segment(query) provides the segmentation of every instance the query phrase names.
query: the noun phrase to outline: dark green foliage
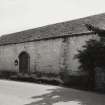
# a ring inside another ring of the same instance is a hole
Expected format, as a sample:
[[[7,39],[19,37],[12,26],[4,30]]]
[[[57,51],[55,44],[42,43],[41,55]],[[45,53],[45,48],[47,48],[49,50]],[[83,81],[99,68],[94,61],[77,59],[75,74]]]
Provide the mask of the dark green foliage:
[[[7,78],[7,79],[14,75],[17,75],[17,72],[9,71],[3,70],[5,71],[0,71],[0,78]]]
[[[75,57],[76,59],[77,57],[80,63],[80,67],[79,68],[84,71],[85,71],[89,74],[88,77],[88,81],[90,88],[93,88],[94,86],[94,82],[95,70],[94,72],[95,67],[98,67],[105,68],[105,44],[103,42],[95,40],[91,40],[87,41],[85,46],[83,46],[84,48],[84,50],[79,50],[77,55]]]
[[[79,52],[75,57],[76,59],[77,57],[80,63],[81,63],[80,68],[80,69],[84,70],[88,72],[94,69],[96,66],[101,67],[105,67],[105,45],[100,41],[92,40],[88,40],[90,41],[87,41],[85,46],[83,46],[84,48],[84,50],[80,50],[77,52]]]
[[[7,70],[3,71],[0,71],[0,78],[3,79],[8,79],[18,81],[31,82],[42,83],[47,84],[60,85],[62,81],[61,82],[59,74],[49,73],[51,72],[47,73],[38,71],[33,72],[35,73],[27,74],[22,74],[17,72],[9,71],[5,71]]]
[[[93,31],[93,32],[98,34],[100,37],[104,37],[105,35],[105,29],[100,28],[91,24],[85,24],[85,25],[89,31]]]
[[[48,78],[55,77],[53,78],[59,77],[59,74],[48,72],[49,73],[40,71],[36,71],[31,74],[35,74],[37,78],[38,76],[39,78],[42,77],[50,77]]]
[[[90,71],[94,69],[94,67],[98,66],[105,67],[105,45],[100,41],[92,40],[88,40],[90,41],[87,41],[85,46],[83,46],[84,48],[84,50],[80,50],[78,51],[79,53],[74,57],[77,58],[78,58],[78,59],[81,64],[79,68],[86,71]]]

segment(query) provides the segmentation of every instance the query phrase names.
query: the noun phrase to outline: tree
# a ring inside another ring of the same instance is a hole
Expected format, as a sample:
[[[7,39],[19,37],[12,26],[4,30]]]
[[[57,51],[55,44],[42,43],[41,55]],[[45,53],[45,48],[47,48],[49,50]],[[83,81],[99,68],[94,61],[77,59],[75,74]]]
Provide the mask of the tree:
[[[76,59],[77,57],[80,63],[80,67],[78,67],[82,70],[87,72],[88,74],[88,78],[89,88],[92,88],[90,89],[94,88],[94,78],[95,74],[94,69],[97,67],[104,68],[105,70],[105,44],[103,41],[102,43],[102,38],[104,38],[100,36],[103,35],[105,32],[105,30],[102,30],[98,28],[93,27],[95,26],[89,25],[88,26],[89,31],[90,29],[96,33],[101,37],[101,40],[97,41],[98,40],[92,40],[92,39],[88,41],[87,41],[85,46],[83,46],[84,48],[84,50],[79,50],[77,55],[75,57]]]

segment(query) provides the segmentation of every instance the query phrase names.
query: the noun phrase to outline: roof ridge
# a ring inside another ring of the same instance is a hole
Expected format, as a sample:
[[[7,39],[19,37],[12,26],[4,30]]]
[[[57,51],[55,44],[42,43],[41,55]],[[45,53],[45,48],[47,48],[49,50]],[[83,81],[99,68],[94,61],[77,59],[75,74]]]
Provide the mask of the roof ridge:
[[[5,35],[2,35],[0,38],[0,45],[2,45],[10,43],[10,44],[15,43],[20,43],[21,41],[25,41],[25,42],[30,40],[41,39],[56,37],[62,36],[62,33],[67,33],[68,33],[68,32],[72,34],[73,33],[77,34],[78,33],[83,33],[87,32],[88,29],[86,28],[85,24],[88,23],[94,24],[96,25],[105,24],[105,13],[100,13],[102,14],[91,15],[93,16],[88,16],[84,18],[80,18],[75,20],[68,21],[52,24],[41,27],[30,29],[22,31],[9,34]],[[66,34],[64,35],[67,36]]]

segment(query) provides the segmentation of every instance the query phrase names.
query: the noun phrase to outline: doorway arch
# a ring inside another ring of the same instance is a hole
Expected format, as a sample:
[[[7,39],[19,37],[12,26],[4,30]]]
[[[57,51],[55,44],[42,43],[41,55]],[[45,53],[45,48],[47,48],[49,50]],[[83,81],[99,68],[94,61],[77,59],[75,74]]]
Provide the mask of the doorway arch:
[[[25,52],[21,52],[19,55],[19,72],[24,74],[29,73],[30,63],[30,57],[28,53],[24,51]]]

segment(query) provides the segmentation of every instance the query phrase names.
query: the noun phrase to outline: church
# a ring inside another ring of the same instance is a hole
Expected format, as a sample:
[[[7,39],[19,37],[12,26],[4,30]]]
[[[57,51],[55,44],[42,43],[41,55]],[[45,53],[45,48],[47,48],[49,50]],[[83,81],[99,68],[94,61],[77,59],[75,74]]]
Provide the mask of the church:
[[[20,74],[24,76],[25,74],[29,75],[34,74],[42,74],[44,75],[40,76],[44,78],[49,76],[46,74],[52,74],[48,77],[50,78],[57,77],[62,71],[68,73],[68,75],[73,76],[81,76],[86,74],[80,70],[79,67],[80,63],[79,63],[78,59],[74,59],[75,55],[78,54],[78,50],[82,50],[87,41],[91,39],[98,39],[98,36],[93,31],[89,31],[86,26],[85,24],[90,24],[94,25],[98,27],[105,28],[105,14],[99,14],[97,15],[91,16],[74,20],[58,23],[32,29],[26,30],[19,32],[13,33],[6,35],[2,35],[0,38],[0,71],[6,71],[15,72]]]

